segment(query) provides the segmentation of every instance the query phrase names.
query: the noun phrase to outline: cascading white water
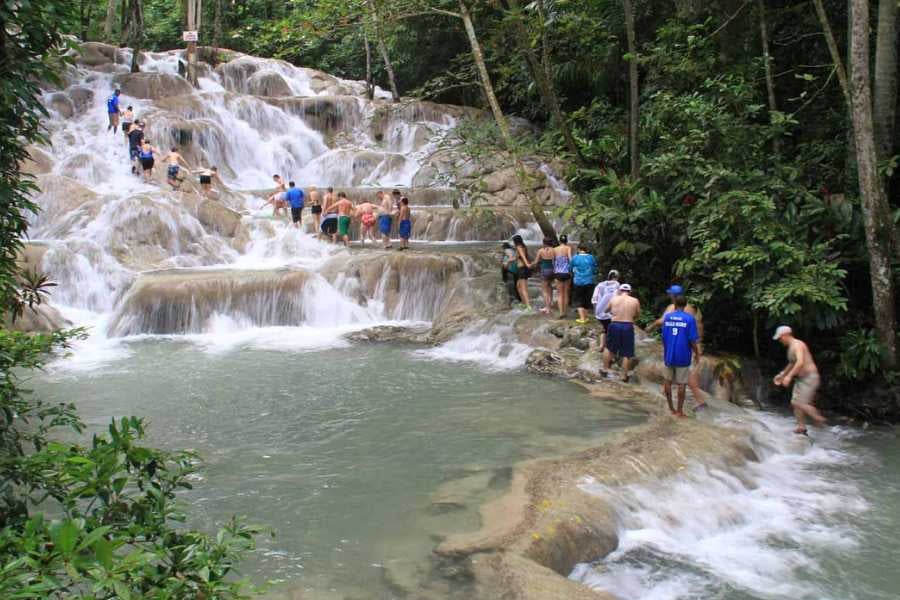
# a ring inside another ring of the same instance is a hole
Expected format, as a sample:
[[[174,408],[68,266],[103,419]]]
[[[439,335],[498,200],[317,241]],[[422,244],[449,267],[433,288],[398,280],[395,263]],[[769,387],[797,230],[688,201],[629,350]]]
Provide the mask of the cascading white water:
[[[613,500],[619,519],[619,548],[595,566],[580,564],[570,577],[598,589],[613,591],[622,600],[667,600],[720,597],[841,599],[848,591],[833,589],[825,572],[826,566],[843,562],[841,557],[855,550],[857,542],[851,520],[869,508],[856,484],[830,470],[839,467],[850,467],[858,458],[844,451],[845,438],[855,434],[839,428],[816,432],[813,445],[791,434],[792,422],[771,413],[742,414],[738,427],[751,427],[760,461],[735,468],[724,465],[694,463],[671,478],[622,489],[608,489],[586,478],[581,489]]]

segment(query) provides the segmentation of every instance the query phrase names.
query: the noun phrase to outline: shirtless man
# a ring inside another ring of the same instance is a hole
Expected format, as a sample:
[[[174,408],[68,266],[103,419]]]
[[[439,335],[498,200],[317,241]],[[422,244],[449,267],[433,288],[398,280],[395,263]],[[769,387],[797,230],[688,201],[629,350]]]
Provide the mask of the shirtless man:
[[[394,214],[394,204],[392,195],[383,193],[380,207],[378,213],[378,221],[379,229],[385,249],[389,249],[392,247],[390,234],[391,234],[393,214]]]
[[[167,182],[172,186],[173,190],[178,190],[179,187],[182,180],[178,177],[180,169],[180,165],[183,164],[188,169],[190,168],[188,164],[182,156],[178,152],[176,147],[172,147],[169,153],[163,159],[167,165]]]
[[[408,198],[404,196],[401,199],[400,207],[398,215],[399,223],[399,235],[401,239],[400,250],[409,250],[409,240],[411,236],[412,228],[411,211]]]
[[[617,295],[610,301],[608,309],[612,316],[607,337],[607,346],[604,358],[604,371],[609,371],[614,356],[622,358],[623,378],[624,383],[629,382],[631,360],[634,356],[635,339],[634,322],[641,310],[639,301],[631,295],[631,286],[623,283],[619,288]]]
[[[124,135],[126,142],[129,142],[129,132],[134,121],[134,114],[132,106],[127,106],[126,110],[122,114],[122,118],[121,129]]]
[[[322,212],[322,204],[321,195],[315,186],[310,186],[308,191],[310,210],[314,220],[314,231],[318,233],[320,229],[320,225]]]
[[[129,155],[132,162],[132,166],[131,170],[133,174],[138,175],[139,159],[140,150],[144,137],[143,128],[145,123],[141,122],[133,122],[127,134],[129,141]]]
[[[704,397],[704,392],[700,389],[699,380],[699,370],[698,365],[696,362],[688,375],[688,386],[692,393],[694,400],[694,410],[701,410],[707,407]],[[675,306],[674,301],[676,297],[685,295],[683,286],[672,284],[666,292],[670,297],[670,303],[664,311],[662,316],[652,323],[646,329],[647,334],[651,333],[662,326],[665,315],[675,311]],[[698,332],[699,338],[697,343],[702,352],[702,340],[704,332],[702,318],[702,312],[689,302],[683,310],[694,318]]]
[[[360,239],[362,244],[364,244],[368,238],[374,243],[377,241],[375,237],[374,228],[376,221],[375,213],[379,210],[379,206],[367,201],[362,203],[357,207],[355,216],[360,219],[361,225]],[[383,195],[382,191],[375,194],[380,204]]]
[[[321,226],[321,235],[327,236],[332,243],[336,243],[337,236],[338,216],[335,209],[336,199],[332,187],[329,187],[327,192],[324,197],[324,205],[323,212],[324,214]]]
[[[337,235],[342,239],[345,246],[349,246],[349,233],[351,222],[351,216],[353,213],[353,204],[343,191],[338,194],[338,200],[335,205],[334,208],[338,215],[338,231]]]
[[[203,194],[207,196],[213,196],[212,185],[214,179],[220,182],[218,175],[218,170],[216,166],[212,166],[208,168],[203,168],[191,171],[199,176],[199,181]]]
[[[276,187],[272,194],[267,199],[263,206],[264,207],[271,204],[273,207],[273,217],[277,217],[279,214],[279,210],[284,210],[285,217],[287,214],[287,203],[284,195],[286,191],[286,186],[281,176],[276,174],[272,176]]]
[[[773,339],[779,342],[787,348],[788,365],[774,377],[773,384],[787,388],[794,384],[791,400],[791,405],[797,421],[797,426],[793,432],[803,435],[807,433],[805,422],[807,416],[812,419],[817,426],[823,426],[826,420],[816,408],[814,402],[817,390],[820,384],[820,375],[816,364],[806,343],[794,337],[792,329],[787,326],[781,326],[776,329]]]

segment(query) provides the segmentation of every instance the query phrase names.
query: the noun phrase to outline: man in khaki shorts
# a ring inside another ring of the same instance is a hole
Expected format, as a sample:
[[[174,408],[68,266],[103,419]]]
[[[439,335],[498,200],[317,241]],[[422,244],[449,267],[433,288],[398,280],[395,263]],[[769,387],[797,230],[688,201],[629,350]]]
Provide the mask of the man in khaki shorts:
[[[674,310],[663,316],[662,333],[664,350],[665,374],[664,390],[670,412],[680,419],[685,417],[683,409],[692,360],[699,361],[702,352],[699,346],[699,335],[695,318],[685,310],[687,303],[685,297],[680,295],[673,298]],[[677,408],[673,406],[672,389],[673,383],[678,389],[678,401]]]
[[[776,329],[773,339],[782,343],[787,349],[788,364],[773,380],[774,385],[790,388],[792,381],[794,385],[791,400],[791,405],[797,421],[797,426],[794,432],[798,434],[806,434],[805,417],[811,418],[817,426],[823,426],[827,422],[814,405],[815,396],[820,383],[820,378],[818,368],[808,347],[804,342],[794,337],[792,329],[787,326],[781,326]]]

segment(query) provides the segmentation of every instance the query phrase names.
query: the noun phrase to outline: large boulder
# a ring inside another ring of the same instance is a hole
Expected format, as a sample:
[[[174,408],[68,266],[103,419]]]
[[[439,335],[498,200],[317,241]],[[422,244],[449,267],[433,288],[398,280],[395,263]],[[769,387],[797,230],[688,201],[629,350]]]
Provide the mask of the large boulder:
[[[74,85],[67,88],[66,92],[74,104],[76,110],[79,112],[83,111],[93,104],[95,96],[94,91],[87,87],[80,85]]]
[[[15,320],[7,319],[5,326],[11,330],[29,333],[50,333],[50,332],[71,327],[72,323],[63,317],[57,309],[46,303],[42,303],[33,307],[26,306],[21,314]]]
[[[168,73],[145,72],[125,73],[114,76],[113,82],[120,87],[124,95],[142,99],[156,99],[193,93],[193,87],[184,78]]]
[[[267,97],[271,97],[292,96],[292,91],[288,83],[280,74],[273,71],[260,71],[253,74],[248,80],[246,85],[248,93],[252,95]]]
[[[69,96],[63,92],[54,92],[50,97],[48,101],[49,107],[60,115],[64,119],[71,119],[75,113],[75,105]]]
[[[99,42],[85,42],[80,45],[77,54],[76,63],[91,67],[97,67],[105,64],[118,62],[119,54],[119,49],[112,45]]]
[[[37,146],[31,145],[27,147],[28,157],[21,165],[22,172],[32,175],[37,175],[49,173],[52,170],[54,161],[50,154]]]
[[[220,202],[212,200],[205,200],[198,205],[197,214],[197,218],[207,229],[227,237],[235,237],[240,227],[241,221],[241,215],[235,211],[223,206]]]

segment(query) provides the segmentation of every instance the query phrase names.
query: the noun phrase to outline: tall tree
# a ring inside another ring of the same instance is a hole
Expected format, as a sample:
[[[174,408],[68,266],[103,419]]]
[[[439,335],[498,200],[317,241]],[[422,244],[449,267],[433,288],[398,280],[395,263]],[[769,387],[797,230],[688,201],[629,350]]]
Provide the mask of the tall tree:
[[[107,0],[106,16],[104,23],[104,41],[111,44],[113,41],[113,29],[118,1],[116,0]]]
[[[879,0],[874,82],[874,118],[876,145],[879,160],[884,160],[892,156],[894,148],[898,89],[898,5],[897,0]]]
[[[202,7],[202,0],[187,0],[186,13],[186,30],[199,33],[201,27]],[[187,41],[187,79],[192,85],[197,86],[198,81],[197,72],[198,50],[197,52],[197,41]]]
[[[372,57],[371,46],[369,40],[368,35],[364,30],[363,36],[365,55],[365,70],[366,96],[371,101],[374,97],[374,87],[372,67]]]
[[[140,71],[140,65],[139,61],[143,43],[144,33],[144,24],[142,0],[127,0],[128,4],[128,17],[127,30],[129,34],[130,43],[132,50],[132,58],[130,68],[131,72],[135,73]]]
[[[847,71],[844,65],[844,61],[841,55],[823,0],[813,0],[814,7],[824,33],[829,51],[840,86],[849,111],[851,104],[850,88],[847,75]]]
[[[96,3],[91,0],[80,0],[79,7],[80,36],[83,41],[87,41],[88,39],[93,13]]]
[[[624,12],[627,42],[627,49],[629,57],[629,141],[630,167],[632,179],[637,180],[640,176],[639,116],[639,84],[638,55],[636,39],[634,6],[632,0],[621,0]]]
[[[213,39],[213,44],[216,48],[220,48],[222,46],[225,12],[225,4],[224,0],[215,0],[214,5]]]
[[[388,79],[393,101],[400,102],[400,96],[395,73],[384,37],[383,25],[380,13],[375,0],[366,0],[366,2],[370,15],[378,49],[384,64]]]
[[[770,53],[768,27],[765,4],[763,0],[757,0],[757,7],[759,15],[760,38],[763,54],[768,104],[770,115],[778,111],[778,106],[772,64],[773,61]],[[773,149],[776,153],[780,153],[781,147],[781,140],[776,137],[773,140]]]
[[[552,69],[549,63],[549,53],[544,54],[540,59],[532,44],[531,35],[521,13],[521,8],[518,0],[506,0],[510,11],[509,15],[514,31],[518,46],[524,55],[542,103],[552,118],[553,123],[559,128],[567,148],[575,161],[581,166],[586,165],[567,119],[563,114],[559,98],[553,81],[550,75]],[[545,27],[545,23],[541,23],[541,28]]]
[[[894,227],[888,203],[878,171],[872,104],[870,70],[870,32],[868,0],[851,0],[850,86],[859,183],[867,246],[876,326],[884,350],[883,363],[886,368],[896,367],[896,313],[891,261],[893,246]]]

